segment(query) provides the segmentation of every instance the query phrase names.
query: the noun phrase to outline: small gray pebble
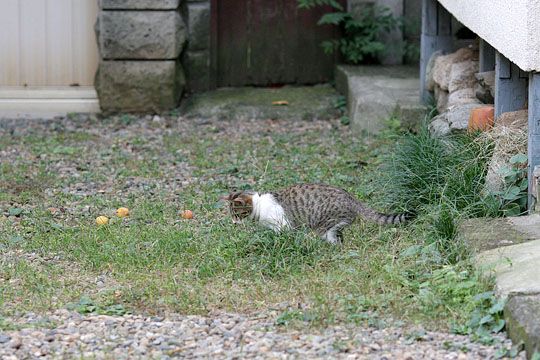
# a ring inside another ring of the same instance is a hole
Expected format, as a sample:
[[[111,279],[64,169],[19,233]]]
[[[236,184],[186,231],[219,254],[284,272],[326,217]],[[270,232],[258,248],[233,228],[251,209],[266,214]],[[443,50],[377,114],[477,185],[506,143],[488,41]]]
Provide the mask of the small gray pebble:
[[[11,339],[11,337],[7,335],[1,334],[0,335],[0,344],[6,343],[10,341]]]

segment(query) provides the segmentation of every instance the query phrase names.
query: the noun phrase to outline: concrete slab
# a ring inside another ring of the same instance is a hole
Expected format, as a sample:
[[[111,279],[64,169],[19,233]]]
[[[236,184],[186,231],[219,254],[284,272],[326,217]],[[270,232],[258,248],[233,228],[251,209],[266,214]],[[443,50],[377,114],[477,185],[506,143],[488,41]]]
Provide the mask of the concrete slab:
[[[339,117],[339,112],[336,108],[336,103],[339,98],[337,91],[331,85],[318,85],[314,86],[286,86],[279,88],[257,88],[253,87],[233,88],[224,88],[204,93],[194,94],[182,101],[180,109],[183,116],[205,118],[236,119],[281,119],[300,120],[331,119]],[[278,106],[271,104],[277,101],[286,101],[287,105]]]
[[[398,116],[404,125],[413,127],[422,121],[426,113],[426,108],[420,104],[419,93],[419,76],[417,67],[405,66],[359,66],[339,65],[336,70],[336,88],[347,97],[349,116],[353,129],[371,134],[377,133],[385,127],[385,122],[393,115]]]
[[[485,270],[493,272],[496,279],[496,294],[502,297],[507,297],[511,294],[521,293],[522,294],[531,294],[540,293],[540,239],[520,244],[493,249],[481,252],[477,256],[479,267]]]
[[[56,116],[64,116],[69,113],[75,112],[80,113],[96,113],[100,112],[99,101],[94,87],[87,87],[83,86],[75,87],[59,87],[0,87],[0,118],[53,118]]]
[[[496,286],[495,291],[498,296],[508,299],[504,312],[508,333],[515,344],[523,342],[529,359],[536,353],[540,353],[540,215],[536,214],[528,216],[492,219],[473,219],[465,221],[460,227],[459,236],[477,252],[476,261],[478,268],[495,277]]]
[[[540,295],[515,294],[510,297],[506,305],[504,310],[506,321],[506,330],[510,338],[516,343],[523,342],[528,358],[531,359],[535,353],[540,354]]]

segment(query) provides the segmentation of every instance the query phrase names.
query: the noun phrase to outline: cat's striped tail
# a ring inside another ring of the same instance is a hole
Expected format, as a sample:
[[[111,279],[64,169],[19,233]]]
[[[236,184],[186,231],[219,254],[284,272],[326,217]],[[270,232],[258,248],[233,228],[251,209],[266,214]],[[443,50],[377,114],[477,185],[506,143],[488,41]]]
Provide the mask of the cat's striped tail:
[[[358,215],[370,221],[380,224],[399,224],[407,222],[415,218],[417,213],[411,212],[407,212],[395,214],[387,214],[381,213],[365,206],[359,202],[358,207]]]

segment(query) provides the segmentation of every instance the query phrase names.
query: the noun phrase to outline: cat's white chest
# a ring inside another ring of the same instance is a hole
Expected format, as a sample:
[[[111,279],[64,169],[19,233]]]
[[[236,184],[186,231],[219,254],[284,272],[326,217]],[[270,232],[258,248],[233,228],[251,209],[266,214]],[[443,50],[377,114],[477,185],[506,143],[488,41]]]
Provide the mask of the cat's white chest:
[[[255,194],[252,199],[253,205],[253,209],[252,218],[260,222],[264,226],[271,228],[275,231],[279,231],[290,228],[290,223],[287,218],[283,208],[276,200],[272,194]]]

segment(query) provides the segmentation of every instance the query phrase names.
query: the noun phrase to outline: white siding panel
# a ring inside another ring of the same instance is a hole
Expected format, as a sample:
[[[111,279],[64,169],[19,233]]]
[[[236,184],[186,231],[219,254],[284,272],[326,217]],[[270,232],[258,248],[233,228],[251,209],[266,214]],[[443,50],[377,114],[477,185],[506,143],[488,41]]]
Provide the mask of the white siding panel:
[[[82,85],[93,85],[95,72],[97,68],[98,60],[98,49],[94,29],[94,25],[97,19],[98,7],[97,1],[81,0],[72,0],[74,5],[72,8],[73,60],[73,82]],[[93,13],[93,17],[88,15]]]
[[[98,51],[94,31],[94,24],[97,17],[98,7],[97,0],[0,0],[0,86],[68,86],[73,85],[92,86],[98,63]]]
[[[72,26],[72,18],[71,16],[72,0],[47,0],[47,45],[46,43],[48,69],[47,70],[47,85],[67,85],[72,79],[73,60],[72,53],[72,35],[69,30]]]
[[[46,0],[20,0],[20,10],[19,14],[20,28],[21,60],[21,85],[46,85],[47,62],[46,53],[47,38],[46,15]]]
[[[20,57],[19,26],[19,0],[1,0],[0,11],[0,85],[18,85],[20,82]]]

